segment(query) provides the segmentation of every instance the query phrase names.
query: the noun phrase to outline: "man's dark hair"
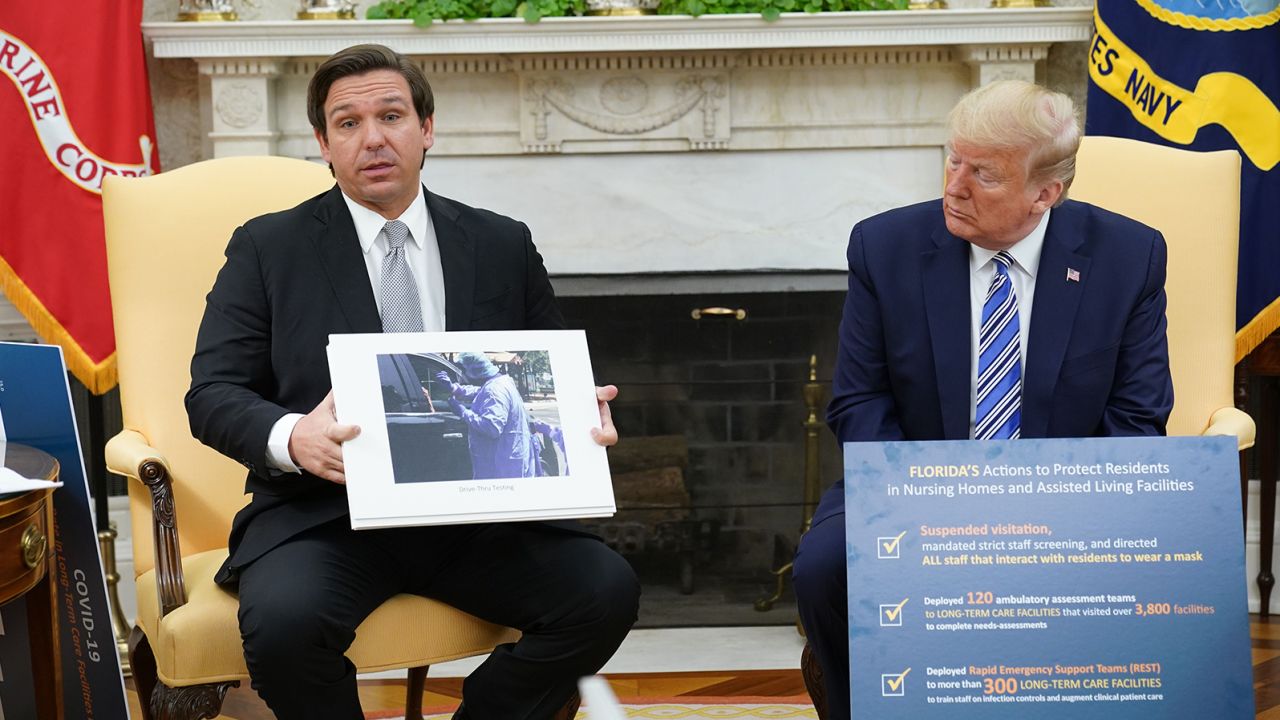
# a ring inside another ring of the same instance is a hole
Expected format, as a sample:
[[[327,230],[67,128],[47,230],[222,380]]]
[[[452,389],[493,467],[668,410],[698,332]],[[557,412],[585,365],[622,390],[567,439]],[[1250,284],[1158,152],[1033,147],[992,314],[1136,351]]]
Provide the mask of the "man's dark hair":
[[[386,69],[397,72],[405,78],[411,93],[413,105],[421,123],[434,113],[434,100],[431,88],[424,74],[411,60],[387,47],[375,44],[365,44],[350,47],[336,53],[325,60],[317,69],[309,83],[307,98],[307,109],[309,121],[314,129],[327,141],[327,133],[324,106],[329,91],[333,83],[344,77],[364,74],[372,71]]]

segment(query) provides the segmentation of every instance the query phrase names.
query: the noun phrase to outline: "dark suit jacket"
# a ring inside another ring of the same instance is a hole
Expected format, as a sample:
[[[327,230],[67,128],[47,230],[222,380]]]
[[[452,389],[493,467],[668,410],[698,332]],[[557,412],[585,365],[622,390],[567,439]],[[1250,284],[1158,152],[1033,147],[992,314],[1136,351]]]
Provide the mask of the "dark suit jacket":
[[[1022,438],[1162,435],[1173,400],[1166,338],[1165,297],[1166,245],[1159,232],[1127,218],[1084,203],[1069,201],[1052,210],[1037,272],[1023,383],[1021,433]],[[848,248],[849,290],[844,311],[828,421],[839,442],[964,439],[969,435],[972,349],[971,338],[969,244],[947,231],[940,199],[883,213],[855,225]],[[815,522],[843,508],[825,499]],[[1079,272],[1079,281],[1068,280],[1068,268]]]
[[[309,413],[331,389],[326,353],[329,333],[380,333],[381,322],[350,212],[336,187],[287,211],[257,217],[235,231],[226,250],[227,259],[208,296],[191,367],[192,383],[185,400],[193,436],[249,468],[245,491],[253,494],[252,502],[235,517],[230,538],[230,557],[216,579],[221,583],[234,583],[235,571],[295,534],[347,514],[345,488],[307,473],[269,475],[266,443],[273,424],[287,412]],[[564,327],[543,263],[523,223],[426,192],[425,198],[438,240],[445,286],[447,330],[552,329]]]

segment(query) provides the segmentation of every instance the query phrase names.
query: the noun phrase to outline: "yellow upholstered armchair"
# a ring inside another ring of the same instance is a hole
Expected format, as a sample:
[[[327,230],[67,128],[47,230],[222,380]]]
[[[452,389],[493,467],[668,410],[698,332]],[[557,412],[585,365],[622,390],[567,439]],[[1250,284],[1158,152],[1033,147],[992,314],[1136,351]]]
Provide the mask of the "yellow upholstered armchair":
[[[1077,175],[1068,195],[1127,216],[1160,230],[1168,243],[1167,306],[1169,351],[1175,403],[1168,424],[1168,435],[1236,435],[1240,451],[1253,446],[1256,430],[1254,420],[1234,406],[1235,320],[1240,198],[1240,155],[1234,151],[1194,152],[1120,138],[1085,136],[1077,157]]]
[[[294,159],[260,157],[208,160],[146,179],[109,178],[103,188],[109,275],[114,316],[124,430],[106,445],[107,468],[128,477],[139,616],[130,638],[130,658],[145,718],[215,718],[228,689],[248,677],[237,622],[237,598],[214,584],[213,575],[227,555],[227,538],[233,515],[245,504],[243,467],[194,440],[190,433],[182,398],[190,382],[189,365],[206,295],[223,261],[223,252],[234,228],[253,216],[290,207],[331,187],[333,181],[325,166]],[[514,631],[489,624],[436,601],[401,594],[379,607],[360,627],[348,655],[361,672],[411,667],[406,716],[419,719],[423,684],[429,664],[486,652],[517,637]]]

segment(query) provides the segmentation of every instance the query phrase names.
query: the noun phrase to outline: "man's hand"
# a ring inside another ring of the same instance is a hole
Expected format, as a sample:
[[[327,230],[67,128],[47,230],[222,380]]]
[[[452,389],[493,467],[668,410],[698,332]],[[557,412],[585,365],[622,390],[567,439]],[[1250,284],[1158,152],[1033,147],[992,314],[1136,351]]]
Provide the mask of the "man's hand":
[[[320,404],[296,423],[289,439],[288,450],[295,465],[321,478],[339,484],[345,484],[345,478],[341,443],[356,438],[360,433],[360,428],[355,425],[337,424],[332,390]]]
[[[596,394],[601,423],[601,428],[593,428],[590,433],[594,441],[599,445],[607,447],[617,444],[618,434],[613,424],[608,402],[616,398],[619,391],[614,385],[596,386]]]

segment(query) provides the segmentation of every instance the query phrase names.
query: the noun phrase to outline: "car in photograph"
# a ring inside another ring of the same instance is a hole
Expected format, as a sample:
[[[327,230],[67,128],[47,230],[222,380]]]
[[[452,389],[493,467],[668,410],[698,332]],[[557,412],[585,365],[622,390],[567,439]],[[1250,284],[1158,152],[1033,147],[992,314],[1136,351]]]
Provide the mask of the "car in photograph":
[[[466,423],[448,406],[449,389],[435,379],[435,372],[443,370],[455,378],[462,374],[457,366],[437,354],[410,355],[388,354],[377,357],[394,475],[396,483],[468,480],[472,478],[472,467],[468,445]]]

